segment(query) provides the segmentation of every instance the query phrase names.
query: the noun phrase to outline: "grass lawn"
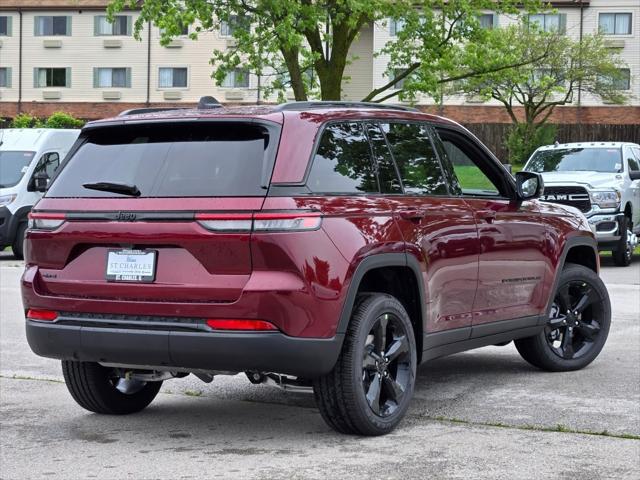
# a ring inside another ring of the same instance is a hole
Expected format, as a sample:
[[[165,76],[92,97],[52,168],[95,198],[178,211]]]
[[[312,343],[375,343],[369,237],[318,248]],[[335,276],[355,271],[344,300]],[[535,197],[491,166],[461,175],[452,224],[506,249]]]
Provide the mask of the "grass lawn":
[[[482,189],[495,190],[495,188],[487,178],[480,171],[476,166],[470,166],[454,165],[454,170],[463,189],[475,190]],[[522,169],[523,165],[512,165],[512,171],[514,174]]]

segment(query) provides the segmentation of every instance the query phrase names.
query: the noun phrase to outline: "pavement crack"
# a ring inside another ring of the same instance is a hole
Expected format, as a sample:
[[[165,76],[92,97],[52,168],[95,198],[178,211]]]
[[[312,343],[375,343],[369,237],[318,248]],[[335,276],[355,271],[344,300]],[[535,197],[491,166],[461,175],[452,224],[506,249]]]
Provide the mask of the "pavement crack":
[[[599,431],[576,429],[560,424],[553,426],[530,425],[530,424],[519,425],[507,424],[499,422],[481,422],[441,416],[419,415],[411,415],[411,417],[429,420],[444,423],[458,424],[471,426],[490,427],[526,431],[546,432],[559,433],[588,435],[630,440],[640,440],[640,435],[633,434],[609,432],[608,430]]]

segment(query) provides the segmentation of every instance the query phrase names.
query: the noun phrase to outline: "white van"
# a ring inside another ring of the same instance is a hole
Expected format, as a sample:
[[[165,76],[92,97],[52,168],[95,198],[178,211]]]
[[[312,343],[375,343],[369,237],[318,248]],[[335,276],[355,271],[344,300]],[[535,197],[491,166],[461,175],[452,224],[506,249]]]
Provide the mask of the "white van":
[[[4,129],[0,130],[0,251],[10,245],[17,259],[23,257],[23,240],[27,222],[27,216],[32,207],[42,197],[42,192],[36,190],[35,180],[34,176],[39,173],[42,179],[51,178],[79,136],[80,130],[70,129]]]

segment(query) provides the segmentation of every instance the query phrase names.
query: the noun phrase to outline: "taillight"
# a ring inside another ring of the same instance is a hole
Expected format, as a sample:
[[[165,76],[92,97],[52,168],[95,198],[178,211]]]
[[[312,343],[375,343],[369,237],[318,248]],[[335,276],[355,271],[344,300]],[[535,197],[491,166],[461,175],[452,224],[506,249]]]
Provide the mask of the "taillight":
[[[262,212],[253,214],[197,213],[195,217],[199,224],[205,228],[212,231],[227,232],[277,232],[315,230],[320,227],[322,220],[320,212],[298,212]]]
[[[32,212],[28,216],[28,226],[30,229],[45,230],[54,230],[59,227],[65,222],[66,216],[64,213],[54,213]]]
[[[33,309],[29,309],[26,314],[26,318],[30,320],[45,321],[52,321],[56,320],[58,316],[57,312],[49,310]]]
[[[250,232],[252,227],[252,214],[220,214],[198,213],[194,216],[199,224],[208,230],[226,232]]]
[[[260,320],[234,319],[208,319],[206,322],[208,326],[214,329],[221,330],[258,331],[277,331],[277,327],[268,321]]]

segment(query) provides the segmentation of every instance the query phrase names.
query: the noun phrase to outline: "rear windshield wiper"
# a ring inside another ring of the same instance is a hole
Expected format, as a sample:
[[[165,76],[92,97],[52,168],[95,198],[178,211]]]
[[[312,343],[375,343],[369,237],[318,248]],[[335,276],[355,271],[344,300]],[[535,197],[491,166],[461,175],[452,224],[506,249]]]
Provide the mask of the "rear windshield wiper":
[[[136,185],[131,185],[122,183],[108,182],[97,182],[93,183],[86,183],[82,186],[87,189],[103,191],[116,193],[128,195],[137,197],[141,195],[140,191]]]

